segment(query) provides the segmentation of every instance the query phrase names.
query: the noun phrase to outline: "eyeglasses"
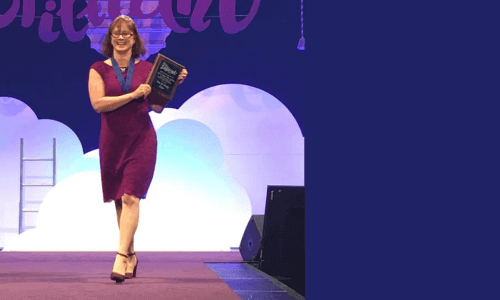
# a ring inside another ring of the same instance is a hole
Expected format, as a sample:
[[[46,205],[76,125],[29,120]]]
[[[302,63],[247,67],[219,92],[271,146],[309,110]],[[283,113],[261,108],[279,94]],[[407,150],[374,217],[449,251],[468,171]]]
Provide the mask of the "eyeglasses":
[[[117,38],[121,37],[120,36],[120,35],[123,36],[124,39],[127,39],[134,35],[133,33],[123,33],[113,32],[112,35],[112,37]]]

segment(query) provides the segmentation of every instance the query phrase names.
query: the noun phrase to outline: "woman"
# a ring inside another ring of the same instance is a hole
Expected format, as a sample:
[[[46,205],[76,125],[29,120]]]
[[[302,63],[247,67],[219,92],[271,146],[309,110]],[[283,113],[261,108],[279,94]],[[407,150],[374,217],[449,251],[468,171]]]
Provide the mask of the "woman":
[[[148,113],[148,102],[146,97],[151,93],[151,87],[145,83],[153,65],[149,62],[139,60],[138,57],[145,54],[144,44],[132,19],[123,15],[116,18],[109,27],[102,46],[102,53],[110,58],[106,60],[94,63],[91,67],[89,75],[89,92],[91,104],[96,112],[101,113],[101,129],[99,143],[101,175],[104,202],[115,201],[120,237],[120,243],[111,275],[111,279],[119,283],[128,278],[135,277],[138,264],[138,260],[134,252],[134,236],[138,225],[139,213],[139,200],[145,198],[153,176],[156,161],[157,145],[156,133]],[[183,69],[179,76],[179,84],[187,77],[187,70]],[[153,111],[160,113],[164,107],[152,104]]]

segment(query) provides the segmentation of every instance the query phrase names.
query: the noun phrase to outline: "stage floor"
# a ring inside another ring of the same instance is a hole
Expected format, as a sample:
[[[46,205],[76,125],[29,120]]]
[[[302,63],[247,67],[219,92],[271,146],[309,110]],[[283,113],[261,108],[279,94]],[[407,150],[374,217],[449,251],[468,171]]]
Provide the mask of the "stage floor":
[[[0,294],[2,299],[121,299],[173,299],[212,299],[216,300],[261,299],[305,299],[300,294],[252,266],[243,262],[239,252],[139,252],[136,253],[139,260],[137,277],[118,284],[109,278],[115,257],[115,252],[0,252]]]

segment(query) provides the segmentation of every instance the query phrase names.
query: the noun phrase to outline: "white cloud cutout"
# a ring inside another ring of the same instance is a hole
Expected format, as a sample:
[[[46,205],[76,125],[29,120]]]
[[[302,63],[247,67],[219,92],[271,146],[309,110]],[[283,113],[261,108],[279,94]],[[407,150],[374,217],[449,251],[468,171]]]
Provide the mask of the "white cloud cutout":
[[[221,144],[224,155],[223,170],[244,187],[248,194],[252,205],[252,214],[265,214],[266,194],[268,185],[304,185],[304,138],[297,122],[289,110],[277,98],[266,92],[254,87],[238,84],[225,84],[212,87],[195,94],[177,110],[171,109],[159,115],[152,113],[151,118],[156,127],[160,127],[167,122],[176,119],[189,119],[196,120],[208,126],[217,136]]]
[[[141,202],[141,213],[136,238],[136,249],[156,251],[219,251],[238,246],[251,214],[264,214],[266,185],[304,185],[303,137],[293,116],[279,100],[261,90],[247,86],[231,84],[213,87],[194,95],[178,109],[166,108],[162,114],[150,113],[158,138],[158,157],[153,180],[146,199]],[[102,204],[98,156],[98,149],[84,154],[75,149],[82,146],[78,142],[72,140],[75,155],[64,179],[48,192],[40,208],[36,222],[37,228],[28,231],[17,237],[10,237],[3,251],[115,251],[118,246],[118,231],[113,204]],[[38,132],[46,139],[49,134]],[[79,233],[79,239],[74,238],[75,233]],[[24,127],[31,131],[34,127]]]

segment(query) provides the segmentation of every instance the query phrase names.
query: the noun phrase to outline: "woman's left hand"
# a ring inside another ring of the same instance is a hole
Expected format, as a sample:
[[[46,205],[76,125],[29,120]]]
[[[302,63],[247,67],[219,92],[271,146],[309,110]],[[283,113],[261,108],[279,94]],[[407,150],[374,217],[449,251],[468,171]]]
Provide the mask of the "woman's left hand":
[[[186,69],[184,69],[186,68],[182,69],[179,75],[178,80],[179,84],[181,84],[184,80],[186,77],[188,73]]]

